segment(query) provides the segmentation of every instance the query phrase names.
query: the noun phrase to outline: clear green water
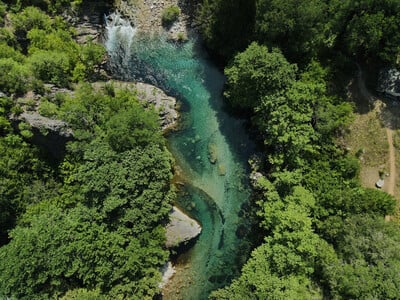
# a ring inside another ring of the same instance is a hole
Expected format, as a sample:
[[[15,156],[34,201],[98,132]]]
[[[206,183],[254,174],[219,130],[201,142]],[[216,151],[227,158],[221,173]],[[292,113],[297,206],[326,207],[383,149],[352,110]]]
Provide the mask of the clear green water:
[[[195,245],[186,253],[177,259],[177,264],[185,265],[172,280],[169,291],[164,299],[206,299],[211,291],[228,284],[237,274],[248,255],[250,246],[246,238],[250,226],[245,210],[250,193],[250,189],[247,182],[248,175],[247,164],[249,153],[253,152],[253,145],[246,134],[241,121],[231,117],[223,111],[222,93],[224,81],[223,75],[207,58],[201,48],[193,41],[178,46],[161,39],[142,39],[136,38],[132,45],[130,62],[125,71],[125,77],[138,79],[155,84],[178,97],[183,103],[181,111],[183,126],[181,130],[168,136],[170,148],[177,161],[186,184],[181,191],[178,204],[202,223],[202,233]],[[210,149],[213,157],[217,162],[210,163]]]

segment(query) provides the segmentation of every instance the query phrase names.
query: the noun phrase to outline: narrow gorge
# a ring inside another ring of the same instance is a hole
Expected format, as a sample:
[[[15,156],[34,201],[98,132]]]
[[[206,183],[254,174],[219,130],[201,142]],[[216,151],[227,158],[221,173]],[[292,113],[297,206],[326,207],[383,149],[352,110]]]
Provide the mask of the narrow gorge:
[[[165,36],[149,36],[137,33],[133,26],[117,14],[107,17],[106,36],[105,44],[110,58],[110,66],[116,78],[128,81],[141,81],[155,85],[174,96],[181,102],[179,130],[168,135],[169,147],[176,160],[176,180],[179,190],[178,205],[202,224],[202,233],[193,247],[187,252],[177,257],[175,262],[176,274],[163,291],[164,299],[206,299],[212,290],[226,285],[238,274],[240,267],[247,259],[250,248],[248,237],[250,226],[247,209],[251,191],[248,182],[247,160],[254,147],[245,131],[243,122],[232,117],[224,112],[222,94],[224,77],[208,58],[200,42],[192,38],[184,43],[169,42]]]

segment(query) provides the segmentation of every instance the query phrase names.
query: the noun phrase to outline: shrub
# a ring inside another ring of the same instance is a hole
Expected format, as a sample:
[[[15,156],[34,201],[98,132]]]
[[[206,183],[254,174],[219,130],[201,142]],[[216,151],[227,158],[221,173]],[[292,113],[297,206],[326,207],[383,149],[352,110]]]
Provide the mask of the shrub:
[[[68,55],[62,52],[52,51],[45,51],[41,50],[34,53],[29,59],[31,65],[36,77],[37,78],[47,83],[52,83],[58,86],[64,87],[68,86],[69,81],[71,72],[71,63]]]
[[[42,101],[40,104],[39,109],[39,113],[44,116],[47,117],[55,117],[57,114],[58,109],[57,105],[51,102],[47,101]]]
[[[162,13],[162,21],[163,25],[169,25],[175,22],[178,18],[180,14],[180,9],[178,6],[174,5],[172,6],[166,7]]]
[[[27,66],[19,64],[10,58],[0,58],[0,90],[8,94],[14,94],[21,95],[25,93],[28,89],[29,83],[30,85],[31,76],[29,68]]]

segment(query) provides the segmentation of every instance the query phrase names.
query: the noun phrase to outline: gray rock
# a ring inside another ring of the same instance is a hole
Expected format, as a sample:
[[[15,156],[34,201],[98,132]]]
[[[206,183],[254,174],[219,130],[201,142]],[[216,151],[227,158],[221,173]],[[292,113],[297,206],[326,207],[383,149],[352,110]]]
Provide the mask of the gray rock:
[[[177,125],[177,121],[179,116],[176,107],[176,98],[166,95],[164,91],[152,85],[138,82],[137,83],[131,82],[115,81],[111,81],[115,88],[120,89],[126,89],[133,92],[131,93],[136,93],[139,100],[146,102],[154,106],[155,109],[159,116],[160,123],[163,130],[167,130],[172,129]],[[93,85],[98,88],[103,88],[104,83],[97,82]]]
[[[31,127],[40,131],[51,132],[56,134],[62,137],[69,138],[73,137],[73,132],[66,122],[59,120],[51,119],[43,116],[36,112],[24,112],[18,116],[18,120],[24,121],[30,125]]]
[[[177,247],[199,236],[201,232],[201,227],[197,221],[191,218],[185,214],[179,209],[177,207],[173,207],[170,214],[170,221],[166,228],[166,246],[169,248],[173,247]]]
[[[159,116],[162,128],[164,130],[173,128],[176,124],[178,118],[178,114],[176,108],[176,98],[168,96],[160,89],[154,86],[148,84],[142,83],[136,83],[136,88],[138,92],[138,96],[139,100],[145,101],[154,105],[154,107],[159,114]]]

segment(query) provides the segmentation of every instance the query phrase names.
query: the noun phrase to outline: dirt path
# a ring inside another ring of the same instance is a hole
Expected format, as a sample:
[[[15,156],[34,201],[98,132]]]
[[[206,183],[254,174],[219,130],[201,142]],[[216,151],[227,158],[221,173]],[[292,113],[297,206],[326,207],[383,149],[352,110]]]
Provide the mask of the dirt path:
[[[393,116],[388,116],[386,113],[386,116],[382,114],[381,117],[385,119],[381,121],[383,121],[386,131],[387,139],[389,150],[389,175],[386,187],[387,193],[394,196],[395,195],[396,179],[396,167],[395,150],[393,142],[393,134],[394,130],[391,127],[391,120]],[[360,66],[357,64],[358,69],[357,84],[361,95],[364,99],[368,101],[369,105],[372,105],[376,100],[372,94],[368,90],[365,85],[365,82],[363,78],[363,74]]]
[[[395,156],[395,151],[393,143],[393,130],[389,128],[386,128],[387,137],[388,141],[389,149],[389,154],[390,174],[388,180],[388,191],[387,191],[389,194],[394,196],[395,186],[396,171]]]

